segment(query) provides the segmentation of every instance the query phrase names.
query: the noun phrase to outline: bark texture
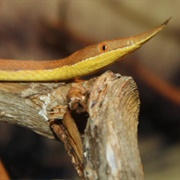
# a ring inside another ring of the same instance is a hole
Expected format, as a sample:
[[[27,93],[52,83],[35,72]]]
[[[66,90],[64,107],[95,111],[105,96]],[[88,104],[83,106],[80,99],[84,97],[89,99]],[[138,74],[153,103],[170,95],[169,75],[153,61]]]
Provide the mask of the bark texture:
[[[104,74],[96,81],[92,89],[89,99],[89,115],[90,117],[86,128],[84,144],[85,146],[85,170],[84,168],[85,176],[89,179],[122,179],[120,180],[129,179],[136,179],[138,180],[143,179],[143,175],[141,163],[139,155],[137,137],[137,131],[139,108],[139,100],[138,93],[136,85],[131,77],[119,77],[113,74],[108,75]]]
[[[42,135],[52,139],[58,138],[64,143],[66,151],[70,156],[80,179],[139,179],[143,179],[143,174],[139,155],[137,137],[137,131],[139,107],[139,100],[137,88],[135,83],[131,77],[124,77],[108,71],[99,77],[87,81],[83,81],[64,83],[0,83],[0,121],[16,124],[29,128]],[[86,128],[80,128],[77,120],[82,124],[87,121]]]

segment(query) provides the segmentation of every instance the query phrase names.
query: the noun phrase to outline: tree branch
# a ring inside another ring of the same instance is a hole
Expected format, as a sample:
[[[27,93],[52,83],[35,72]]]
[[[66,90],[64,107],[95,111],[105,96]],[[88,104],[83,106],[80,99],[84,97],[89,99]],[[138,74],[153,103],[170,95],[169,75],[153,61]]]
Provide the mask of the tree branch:
[[[85,146],[85,175],[87,179],[139,179],[137,180],[143,179],[143,175],[141,163],[139,155],[137,139],[137,127],[138,123],[139,103],[138,93],[136,85],[131,77],[121,77],[119,78],[115,75],[110,73],[109,75],[105,74],[100,77],[95,83],[92,89],[89,99],[89,115],[90,117],[86,128],[84,144]]]
[[[81,81],[73,83],[0,83],[0,121],[2,121],[27,127],[36,132],[51,139],[58,138],[64,143],[66,150],[70,156],[78,174],[81,179],[143,179],[143,176],[137,142],[137,131],[139,107],[138,90],[132,78],[115,75],[111,72],[107,72],[98,78],[87,81]],[[82,124],[85,124],[82,129]],[[84,132],[85,125],[86,127]]]

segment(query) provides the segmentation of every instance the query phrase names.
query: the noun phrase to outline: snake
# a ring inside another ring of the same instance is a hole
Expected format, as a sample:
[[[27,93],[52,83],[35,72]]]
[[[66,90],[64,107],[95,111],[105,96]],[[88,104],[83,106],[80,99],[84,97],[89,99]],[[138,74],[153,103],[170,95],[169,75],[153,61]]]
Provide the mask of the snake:
[[[61,59],[53,60],[24,60],[4,59],[0,59],[0,81],[62,81],[80,77],[92,74],[105,67],[115,62],[124,56],[138,49],[145,43],[161,31],[166,25],[169,21],[170,18],[160,25],[152,29],[140,34],[124,38],[109,40],[94,44],[83,48],[75,52],[69,56]]]

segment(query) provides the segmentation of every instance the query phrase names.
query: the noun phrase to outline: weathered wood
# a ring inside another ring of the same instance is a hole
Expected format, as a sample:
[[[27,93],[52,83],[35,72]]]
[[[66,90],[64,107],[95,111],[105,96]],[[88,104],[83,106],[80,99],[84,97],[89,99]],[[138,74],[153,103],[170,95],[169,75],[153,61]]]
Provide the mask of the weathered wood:
[[[18,83],[4,82],[0,84],[0,121],[18,125],[29,128],[37,133],[52,139],[56,138],[55,137],[48,123],[49,117],[56,107],[57,106],[67,107],[67,101],[66,97],[69,90],[73,85],[79,83],[66,83],[68,84],[62,83]],[[91,81],[82,82],[85,87],[91,86],[93,80],[89,80]],[[61,117],[57,117],[62,119],[65,112],[62,112]]]
[[[77,171],[81,179],[143,179],[143,174],[139,155],[137,139],[137,131],[139,107],[138,90],[132,78],[115,75],[111,72],[107,72],[98,78],[87,81],[63,84],[64,83],[0,83],[0,121],[16,124],[29,128],[38,133],[49,138],[54,139],[59,137],[63,142],[69,155],[70,155]],[[89,115],[87,126],[82,141],[84,148],[84,157],[82,157],[81,148],[82,150],[81,142],[79,142],[79,133],[75,134],[76,132],[69,127],[73,119],[70,121],[63,120],[61,125],[59,127],[54,120],[63,118],[67,111],[71,111],[80,114],[86,110]],[[51,120],[52,124],[49,124],[48,120]]]
[[[139,101],[137,88],[135,83],[131,77],[119,77],[111,73],[109,74],[105,73],[96,81],[92,89],[89,99],[89,118],[88,123],[86,128],[84,144],[85,148],[85,168],[84,170],[86,179],[117,179],[121,180],[128,179],[135,179],[139,180],[143,179],[143,175],[141,163],[139,155],[137,137],[137,131],[139,108]]]
[[[45,84],[29,83],[0,83],[0,121],[6,122],[8,123],[15,124],[29,128],[34,131],[44,136],[46,136],[50,138],[54,138],[54,136],[51,130],[47,121],[47,110],[48,103],[52,103],[52,101],[50,102],[51,95],[50,94],[50,90],[51,84],[43,83]]]

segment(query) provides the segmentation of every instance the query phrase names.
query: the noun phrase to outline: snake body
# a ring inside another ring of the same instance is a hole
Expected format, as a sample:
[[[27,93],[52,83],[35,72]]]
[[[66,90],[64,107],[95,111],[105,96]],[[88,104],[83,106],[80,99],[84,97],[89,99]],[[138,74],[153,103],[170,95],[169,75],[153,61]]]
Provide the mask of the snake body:
[[[106,41],[92,45],[86,47],[82,49],[63,59],[55,60],[43,60],[39,61],[29,60],[16,60],[0,59],[0,81],[57,81],[55,80],[61,81],[83,76],[90,74],[97,71],[102,68],[114,62],[123,56],[132,52],[139,48],[146,42],[158,33],[165,27],[169,20],[169,19],[159,26],[153,29],[138,35],[125,38],[117,39]]]

